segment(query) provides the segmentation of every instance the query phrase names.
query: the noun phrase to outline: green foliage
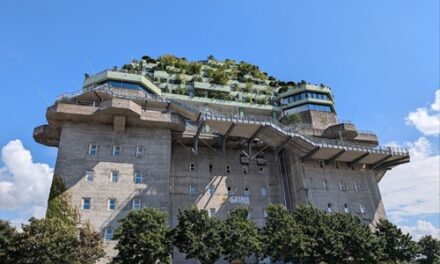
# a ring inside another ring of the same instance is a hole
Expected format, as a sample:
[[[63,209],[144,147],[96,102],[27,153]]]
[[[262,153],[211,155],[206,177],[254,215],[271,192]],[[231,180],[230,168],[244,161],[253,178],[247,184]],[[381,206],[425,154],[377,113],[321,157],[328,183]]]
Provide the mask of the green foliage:
[[[151,208],[144,208],[140,210],[133,210],[124,218],[119,222],[121,224],[115,233],[115,239],[119,239],[115,248],[118,250],[118,255],[114,258],[113,263],[122,263],[120,264],[131,263],[147,264],[156,263],[171,263],[171,255],[172,251],[171,234],[170,228],[166,224],[168,218],[166,213],[162,212],[157,209]]]
[[[80,264],[85,263],[94,263],[100,258],[104,256],[102,241],[100,234],[93,231],[88,225],[79,228],[66,223],[61,220],[56,218],[50,219],[43,219],[39,220],[31,217],[29,225],[22,225],[23,232],[18,233],[15,238],[13,248],[9,253],[14,263],[20,264],[29,263],[45,263],[49,264],[64,263]]]
[[[212,74],[212,82],[216,84],[225,85],[227,84],[229,80],[228,76],[226,72],[220,69],[216,69]]]
[[[13,245],[17,235],[17,232],[14,227],[12,227],[9,223],[9,222],[2,220],[0,220],[0,263],[6,263],[4,264],[13,263],[13,259],[11,255],[11,251],[13,251]]]
[[[268,216],[266,224],[262,231],[262,236],[264,244],[264,255],[272,257],[275,261],[292,262],[297,262],[301,260],[305,260],[308,258],[310,250],[315,243],[313,239],[304,235],[300,226],[284,206],[278,205],[276,206],[272,205],[267,208]]]
[[[304,263],[318,263],[322,262],[331,263],[347,263],[354,260],[357,263],[376,263],[380,255],[380,240],[377,239],[366,225],[362,224],[358,217],[347,214],[327,214],[311,206],[306,206],[297,209],[293,214],[293,217],[302,228],[304,234],[314,240],[314,242]]]
[[[223,254],[228,261],[239,261],[244,264],[244,258],[254,254],[257,256],[261,255],[263,246],[261,237],[257,225],[248,218],[249,210],[246,208],[239,207],[232,210],[229,214],[225,221],[223,244]]]
[[[188,72],[186,72],[190,75],[195,75],[200,74],[202,66],[202,65],[203,64],[199,63],[193,62],[195,63],[190,63],[189,65]]]
[[[405,234],[396,226],[387,220],[383,219],[377,224],[376,229],[376,235],[380,240],[383,245],[383,255],[381,259],[384,261],[390,261],[394,262],[401,261],[409,261],[416,256],[417,252],[417,244],[411,240],[411,236],[409,234]]]
[[[421,254],[427,258],[419,260],[419,263],[425,264],[429,264],[440,263],[440,240],[436,239],[431,236],[428,235],[423,237],[419,240],[418,245],[420,250],[420,254]]]
[[[78,215],[75,209],[69,205],[71,204],[70,196],[67,194],[65,185],[61,177],[54,174],[51,187],[49,195],[48,206],[46,213],[46,218],[51,219],[59,219],[67,224],[74,225],[78,222]]]
[[[187,209],[178,211],[178,224],[174,231],[174,245],[182,252],[186,254],[186,258],[189,259],[194,258],[199,260],[201,264],[213,264],[220,256],[222,252],[222,236],[223,223],[219,220],[215,218],[210,218],[206,210],[200,210],[194,206]]]

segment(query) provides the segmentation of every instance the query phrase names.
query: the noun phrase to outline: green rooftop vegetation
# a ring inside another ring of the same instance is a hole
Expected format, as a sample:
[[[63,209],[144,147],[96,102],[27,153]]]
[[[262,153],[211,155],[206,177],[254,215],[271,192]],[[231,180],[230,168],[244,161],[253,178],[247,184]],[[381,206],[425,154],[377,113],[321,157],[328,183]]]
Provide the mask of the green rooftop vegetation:
[[[303,80],[299,82],[287,81],[282,81],[261,70],[258,66],[244,61],[237,62],[231,59],[226,59],[223,61],[217,60],[214,56],[210,55],[206,60],[196,61],[190,61],[184,57],[179,57],[170,54],[166,54],[155,59],[146,55],[139,60],[134,60],[130,63],[122,66],[121,70],[132,73],[143,74],[151,78],[161,88],[163,93],[169,93],[194,97],[205,97],[205,98],[240,102],[253,104],[266,105],[278,105],[277,95],[290,89],[294,89],[303,87],[309,83]],[[320,87],[327,87],[321,84]]]

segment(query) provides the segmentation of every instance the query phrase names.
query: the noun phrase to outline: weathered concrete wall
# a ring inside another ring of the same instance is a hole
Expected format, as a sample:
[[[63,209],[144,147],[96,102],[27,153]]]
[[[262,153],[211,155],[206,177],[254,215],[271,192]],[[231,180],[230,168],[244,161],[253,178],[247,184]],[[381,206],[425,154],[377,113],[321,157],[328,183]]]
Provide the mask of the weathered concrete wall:
[[[344,204],[346,205],[350,213],[356,214],[367,223],[373,223],[386,216],[378,185],[375,178],[375,171],[365,169],[360,165],[348,168],[347,163],[337,163],[333,162],[327,165],[319,161],[311,161],[301,162],[299,157],[291,152],[286,152],[288,164],[288,175],[292,196],[293,204],[302,204],[308,202],[320,209],[327,211],[329,202],[333,212],[345,212]],[[362,207],[364,212],[360,212]]]
[[[280,184],[278,178],[277,164],[271,151],[265,151],[265,157],[268,161],[266,165],[258,165],[254,159],[247,166],[248,172],[244,174],[240,160],[240,150],[227,149],[225,157],[221,157],[220,152],[216,153],[209,148],[199,146],[198,155],[194,156],[190,149],[178,144],[174,144],[172,150],[172,192],[171,197],[172,203],[172,224],[174,227],[177,223],[177,214],[179,209],[195,204],[200,208],[208,210],[215,208],[217,216],[224,219],[230,209],[239,206],[244,206],[250,208],[250,218],[260,226],[265,225],[265,217],[264,212],[266,207],[271,203],[277,204],[282,202]],[[173,263],[198,263],[194,261],[188,261],[184,259],[184,255],[179,253],[175,250]],[[245,197],[249,198],[249,204],[231,203],[229,198],[233,197]],[[193,195],[189,193],[189,185],[194,185],[197,190]],[[190,163],[195,164],[195,171],[190,170]],[[226,166],[230,166],[231,170],[229,174],[226,171]],[[209,186],[213,186],[213,193],[209,193]],[[262,195],[262,188],[266,188],[266,195]],[[213,165],[213,171],[209,172],[209,165]],[[232,189],[228,196],[228,185]],[[247,187],[250,193],[244,192]],[[254,259],[248,263],[256,263]],[[224,263],[220,261],[217,263]]]
[[[65,123],[63,126],[56,165],[55,174],[61,176],[65,183],[71,196],[72,202],[79,210],[82,220],[89,220],[94,228],[102,232],[107,227],[116,228],[118,220],[125,216],[131,210],[133,197],[140,198],[143,207],[155,207],[167,210],[170,206],[169,191],[170,182],[171,140],[171,134],[169,130],[159,129],[142,129],[127,127],[124,133],[115,133],[112,126],[97,125],[93,126],[81,124]],[[81,209],[83,196],[91,198],[91,210],[85,210]],[[98,144],[98,153],[94,155],[88,155],[88,147],[90,143]],[[142,172],[143,179],[142,184],[134,184],[134,171]],[[119,182],[110,182],[111,170],[119,171]],[[108,198],[116,198],[116,210],[108,210]],[[118,144],[121,148],[120,156],[112,156],[112,146]],[[145,152],[144,157],[136,157],[135,153],[138,146],[144,146]],[[87,170],[94,170],[94,181],[86,181],[85,176]],[[111,245],[107,243],[107,252],[111,251]]]

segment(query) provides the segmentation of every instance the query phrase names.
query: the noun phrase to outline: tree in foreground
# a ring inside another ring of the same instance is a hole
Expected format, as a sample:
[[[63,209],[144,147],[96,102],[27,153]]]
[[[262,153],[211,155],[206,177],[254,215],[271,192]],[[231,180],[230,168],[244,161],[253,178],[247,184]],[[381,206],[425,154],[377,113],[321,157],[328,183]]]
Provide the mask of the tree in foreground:
[[[119,222],[121,223],[115,233],[115,238],[118,242],[115,248],[119,251],[117,255],[113,260],[113,263],[127,264],[130,263],[147,264],[164,263],[171,263],[171,257],[172,249],[170,229],[166,223],[168,218],[166,213],[154,208],[144,208],[140,210],[133,210],[124,218]]]
[[[18,233],[15,239],[14,248],[11,255],[15,263],[73,263],[77,264],[82,263],[93,263],[104,255],[102,244],[102,240],[100,234],[91,230],[88,225],[78,228],[74,226],[67,224],[59,219],[39,219],[31,218],[28,224],[22,226],[23,232]]]
[[[0,263],[12,263],[11,251],[13,250],[13,244],[17,234],[16,229],[12,226],[11,226],[9,222],[2,220],[0,220]]]
[[[312,238],[304,235],[300,226],[294,219],[291,213],[289,213],[285,207],[280,205],[270,205],[267,209],[268,215],[266,225],[262,231],[262,237],[264,244],[264,255],[272,257],[275,261],[292,262],[293,263],[306,260],[309,256],[310,249],[315,242]]]
[[[420,259],[419,262],[425,264],[429,264],[440,263],[440,240],[436,239],[431,236],[427,235],[428,236],[424,236],[419,240],[418,244],[420,251],[421,254],[425,257],[424,259]]]
[[[246,257],[253,255],[260,256],[263,247],[262,242],[258,228],[256,224],[248,218],[249,213],[249,209],[240,207],[232,210],[229,214],[224,223],[225,224],[223,246],[223,254],[228,261],[237,261],[244,263]]]
[[[292,215],[302,229],[303,233],[314,240],[313,241],[308,257],[304,258],[303,263],[318,263],[322,262],[331,263],[350,263],[354,261],[356,263],[376,263],[380,256],[380,242],[370,230],[368,226],[363,224],[358,217],[348,214],[334,213],[336,214],[327,214],[316,208],[309,206],[305,206],[297,209]]]
[[[221,257],[222,249],[222,234],[223,224],[219,219],[215,218],[209,217],[206,210],[200,210],[194,206],[187,209],[178,211],[178,224],[174,230],[174,244],[181,252],[186,254],[187,259],[196,258],[201,264],[212,264]]]
[[[394,262],[403,261],[410,261],[416,256],[417,252],[417,245],[411,238],[410,234],[405,234],[396,226],[387,220],[383,219],[379,221],[376,227],[376,236],[381,240],[382,246],[383,255],[381,260],[386,261]]]

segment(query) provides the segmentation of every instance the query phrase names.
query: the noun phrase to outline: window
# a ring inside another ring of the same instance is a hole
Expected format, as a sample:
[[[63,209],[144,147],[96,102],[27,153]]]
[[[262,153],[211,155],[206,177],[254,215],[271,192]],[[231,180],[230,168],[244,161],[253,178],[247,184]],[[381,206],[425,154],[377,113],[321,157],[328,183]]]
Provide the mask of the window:
[[[232,195],[233,194],[232,189],[229,185],[228,188],[227,186],[228,195]]]
[[[330,213],[332,212],[332,205],[333,204],[329,203],[327,205],[327,212]]]
[[[97,153],[98,146],[95,144],[89,144],[88,153],[90,155],[96,155]]]
[[[215,190],[213,185],[210,185],[208,188],[208,193],[212,195],[213,193],[214,195]]]
[[[142,173],[139,171],[135,171],[134,174],[134,182],[137,184],[141,184],[142,182]]]
[[[196,193],[196,186],[194,184],[190,184],[189,189],[189,194],[191,195],[195,195]]]
[[[260,174],[264,174],[264,168],[263,167],[259,167],[259,172]]]
[[[216,209],[214,208],[210,208],[208,212],[210,218],[211,217],[215,217],[216,213]]]
[[[118,182],[119,178],[119,172],[117,171],[111,171],[111,182],[115,182],[114,183]]]
[[[94,180],[94,171],[92,170],[87,170],[86,173],[86,178],[85,176],[86,181],[89,181],[90,182]]]
[[[141,208],[141,199],[139,198],[134,198],[132,204],[132,209],[137,210]]]
[[[114,145],[112,149],[112,155],[115,156],[119,156],[120,154],[121,149],[119,145]]]
[[[326,180],[324,180],[323,179],[322,184],[324,190],[328,190],[328,185]]]
[[[248,167],[246,166],[242,166],[242,170],[244,174],[247,174],[248,172]]]
[[[339,190],[341,191],[345,191],[346,189],[345,183],[344,183],[341,181],[339,181]]]
[[[91,209],[91,198],[82,198],[82,208],[83,210],[87,210]]]
[[[250,191],[248,187],[245,187],[244,195],[246,196],[250,196]]]
[[[139,145],[136,149],[136,151],[135,156],[138,157],[143,157],[144,155],[144,151],[145,153],[144,147],[140,146]]]
[[[115,210],[116,208],[116,198],[109,198],[108,201],[108,210]]]
[[[213,164],[209,164],[208,166],[208,170],[209,172],[213,172],[214,170],[214,165]]]
[[[361,214],[364,214],[365,212],[365,207],[361,204],[359,204],[359,209]]]
[[[355,180],[354,185],[354,187],[356,192],[359,192],[359,186],[357,182]]]
[[[113,228],[109,227],[107,227],[106,229],[105,227],[104,234],[104,240],[112,240],[113,238]]]
[[[349,213],[350,210],[349,209],[348,203],[347,205],[345,202],[344,207],[344,211],[345,213]]]
[[[261,187],[261,196],[266,197],[267,195],[267,188],[265,187]]]
[[[267,210],[265,209],[264,208],[263,213],[264,218],[267,218],[268,216]]]
[[[226,173],[229,174],[231,173],[231,168],[228,164],[225,168]]]
[[[194,163],[190,163],[190,171],[195,171],[196,169],[196,167]]]

